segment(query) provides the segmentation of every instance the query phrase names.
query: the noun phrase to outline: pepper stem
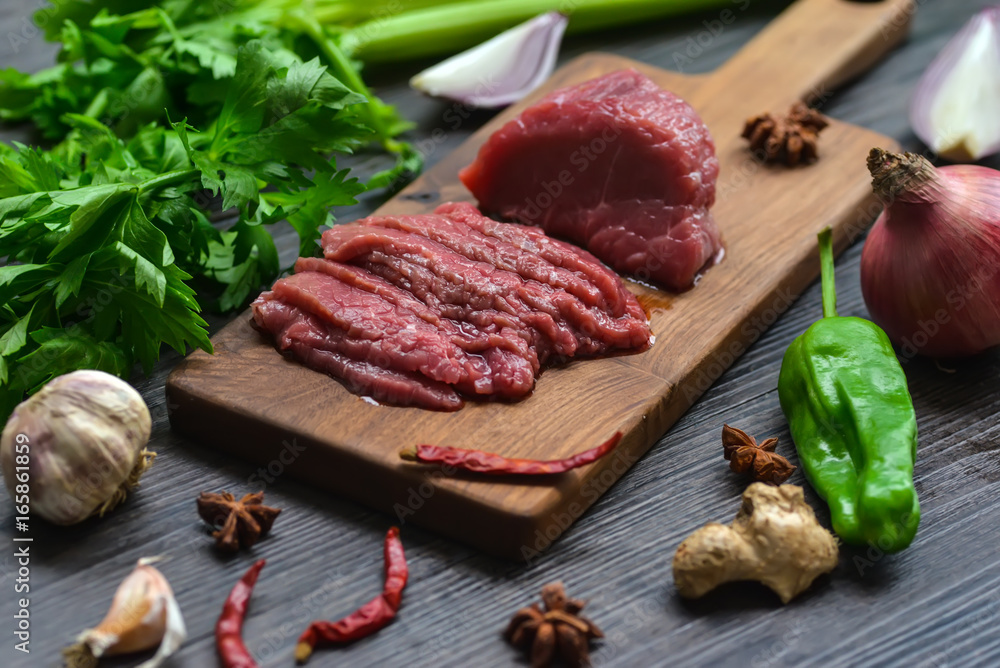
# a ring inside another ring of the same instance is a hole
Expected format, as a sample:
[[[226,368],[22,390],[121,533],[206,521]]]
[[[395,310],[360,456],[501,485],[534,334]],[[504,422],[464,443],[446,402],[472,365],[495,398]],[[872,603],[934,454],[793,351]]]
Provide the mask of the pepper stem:
[[[416,446],[405,446],[399,450],[399,454],[400,458],[407,461],[418,461],[418,451]]]
[[[307,662],[313,651],[313,647],[307,643],[303,642],[299,642],[296,646],[294,655],[297,663],[301,664]]]
[[[827,227],[818,234],[818,239],[820,254],[823,313],[825,318],[837,317],[834,260],[832,242],[832,229]]]

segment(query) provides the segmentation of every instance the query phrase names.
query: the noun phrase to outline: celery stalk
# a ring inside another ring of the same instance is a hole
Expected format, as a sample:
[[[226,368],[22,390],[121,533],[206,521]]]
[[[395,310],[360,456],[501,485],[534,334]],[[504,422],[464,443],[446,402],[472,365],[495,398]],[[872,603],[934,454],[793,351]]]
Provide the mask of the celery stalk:
[[[391,62],[452,52],[474,45],[516,24],[547,11],[558,10],[570,14],[569,32],[582,32],[625,25],[645,20],[732,4],[732,0],[466,0],[378,16],[345,32],[341,46],[353,57],[368,62]]]
[[[306,6],[315,18],[328,27],[343,26],[351,26],[368,22],[373,22],[405,12],[451,4],[468,3],[469,0],[314,0]],[[299,0],[284,0],[288,9],[300,8],[305,4]]]

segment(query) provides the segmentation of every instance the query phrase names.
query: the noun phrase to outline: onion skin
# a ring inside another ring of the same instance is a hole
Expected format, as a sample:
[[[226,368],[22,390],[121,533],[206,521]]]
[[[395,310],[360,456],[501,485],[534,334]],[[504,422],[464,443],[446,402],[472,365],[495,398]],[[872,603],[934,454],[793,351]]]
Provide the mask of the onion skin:
[[[0,463],[8,492],[15,498],[15,445],[18,434],[27,436],[29,444],[29,512],[58,525],[73,525],[95,514],[102,514],[124,499],[124,491],[134,486],[138,477],[148,466],[153,454],[143,450],[151,434],[151,416],[140,394],[127,383],[112,375],[97,370],[81,370],[57,377],[14,409],[0,437]]]
[[[1000,344],[1000,171],[974,165],[957,165],[935,168],[925,158],[911,153],[896,155],[874,148],[868,159],[875,192],[886,205],[866,240],[861,259],[861,290],[873,321],[883,328],[905,357],[921,354],[932,357],[962,357],[976,354]]]

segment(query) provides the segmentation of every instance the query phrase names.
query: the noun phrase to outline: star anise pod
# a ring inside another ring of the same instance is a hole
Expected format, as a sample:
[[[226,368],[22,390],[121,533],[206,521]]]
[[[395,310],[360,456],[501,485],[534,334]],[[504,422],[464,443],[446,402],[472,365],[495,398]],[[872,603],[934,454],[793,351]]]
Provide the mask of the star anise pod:
[[[818,158],[817,144],[819,132],[830,124],[827,119],[819,112],[800,102],[796,102],[785,117],[777,117],[767,113],[748,119],[743,130],[742,137],[749,140],[751,150],[762,152],[766,162],[783,162],[790,166],[810,163]]]
[[[543,668],[554,664],[558,659],[571,668],[590,666],[589,643],[591,639],[603,637],[603,633],[593,622],[579,614],[585,602],[567,597],[562,584],[557,582],[543,586],[541,593],[543,607],[536,603],[516,611],[503,635],[512,644],[529,652],[532,668]]]
[[[754,480],[779,485],[786,481],[796,468],[784,456],[774,453],[778,440],[775,436],[758,444],[753,437],[739,429],[724,424],[722,438],[725,459],[730,461],[730,466],[733,471],[739,473],[750,472]]]
[[[263,492],[248,494],[238,501],[233,495],[227,492],[217,493],[202,492],[197,500],[198,513],[203,520],[217,529],[211,534],[216,540],[217,548],[225,552],[236,552],[242,547],[249,548],[268,532],[281,509],[263,505]]]

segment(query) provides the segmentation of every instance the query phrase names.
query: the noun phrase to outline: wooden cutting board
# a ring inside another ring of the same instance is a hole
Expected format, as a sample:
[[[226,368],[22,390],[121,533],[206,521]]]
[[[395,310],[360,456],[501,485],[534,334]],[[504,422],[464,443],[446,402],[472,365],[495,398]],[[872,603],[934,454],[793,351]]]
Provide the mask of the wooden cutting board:
[[[821,103],[833,87],[866,70],[906,35],[913,0],[858,3],[841,0],[799,0],[732,59],[711,75],[683,76],[603,53],[586,55],[567,64],[527,100],[503,112],[379,210],[383,213],[423,213],[444,201],[472,199],[456,177],[491,133],[550,90],[630,66],[689,101],[703,117],[716,141],[721,168],[714,214],[725,238],[726,256],[691,292],[675,296],[630,284],[650,310],[656,345],[642,354],[578,361],[543,372],[531,397],[514,404],[470,402],[454,414],[373,405],[346,391],[337,381],[284,358],[250,326],[246,312],[214,336],[215,355],[196,351],[176,367],[166,383],[173,427],[198,441],[259,462],[273,475],[289,474],[392,514],[394,523],[423,525],[498,555],[531,561],[602,495],[791,304],[819,272],[815,234],[829,224],[839,250],[866,228],[880,209],[871,195],[865,158],[871,146],[896,147],[892,139],[836,121],[821,134],[820,162],[796,169],[759,165],[739,136],[746,118],[764,111],[784,112],[795,99]],[[402,445],[426,443],[478,448],[518,457],[557,458],[597,445],[618,430],[626,435],[614,454],[597,463],[550,479],[483,480],[399,461],[397,452]],[[734,19],[735,5],[677,49],[682,63]],[[704,455],[722,460],[720,447]]]

